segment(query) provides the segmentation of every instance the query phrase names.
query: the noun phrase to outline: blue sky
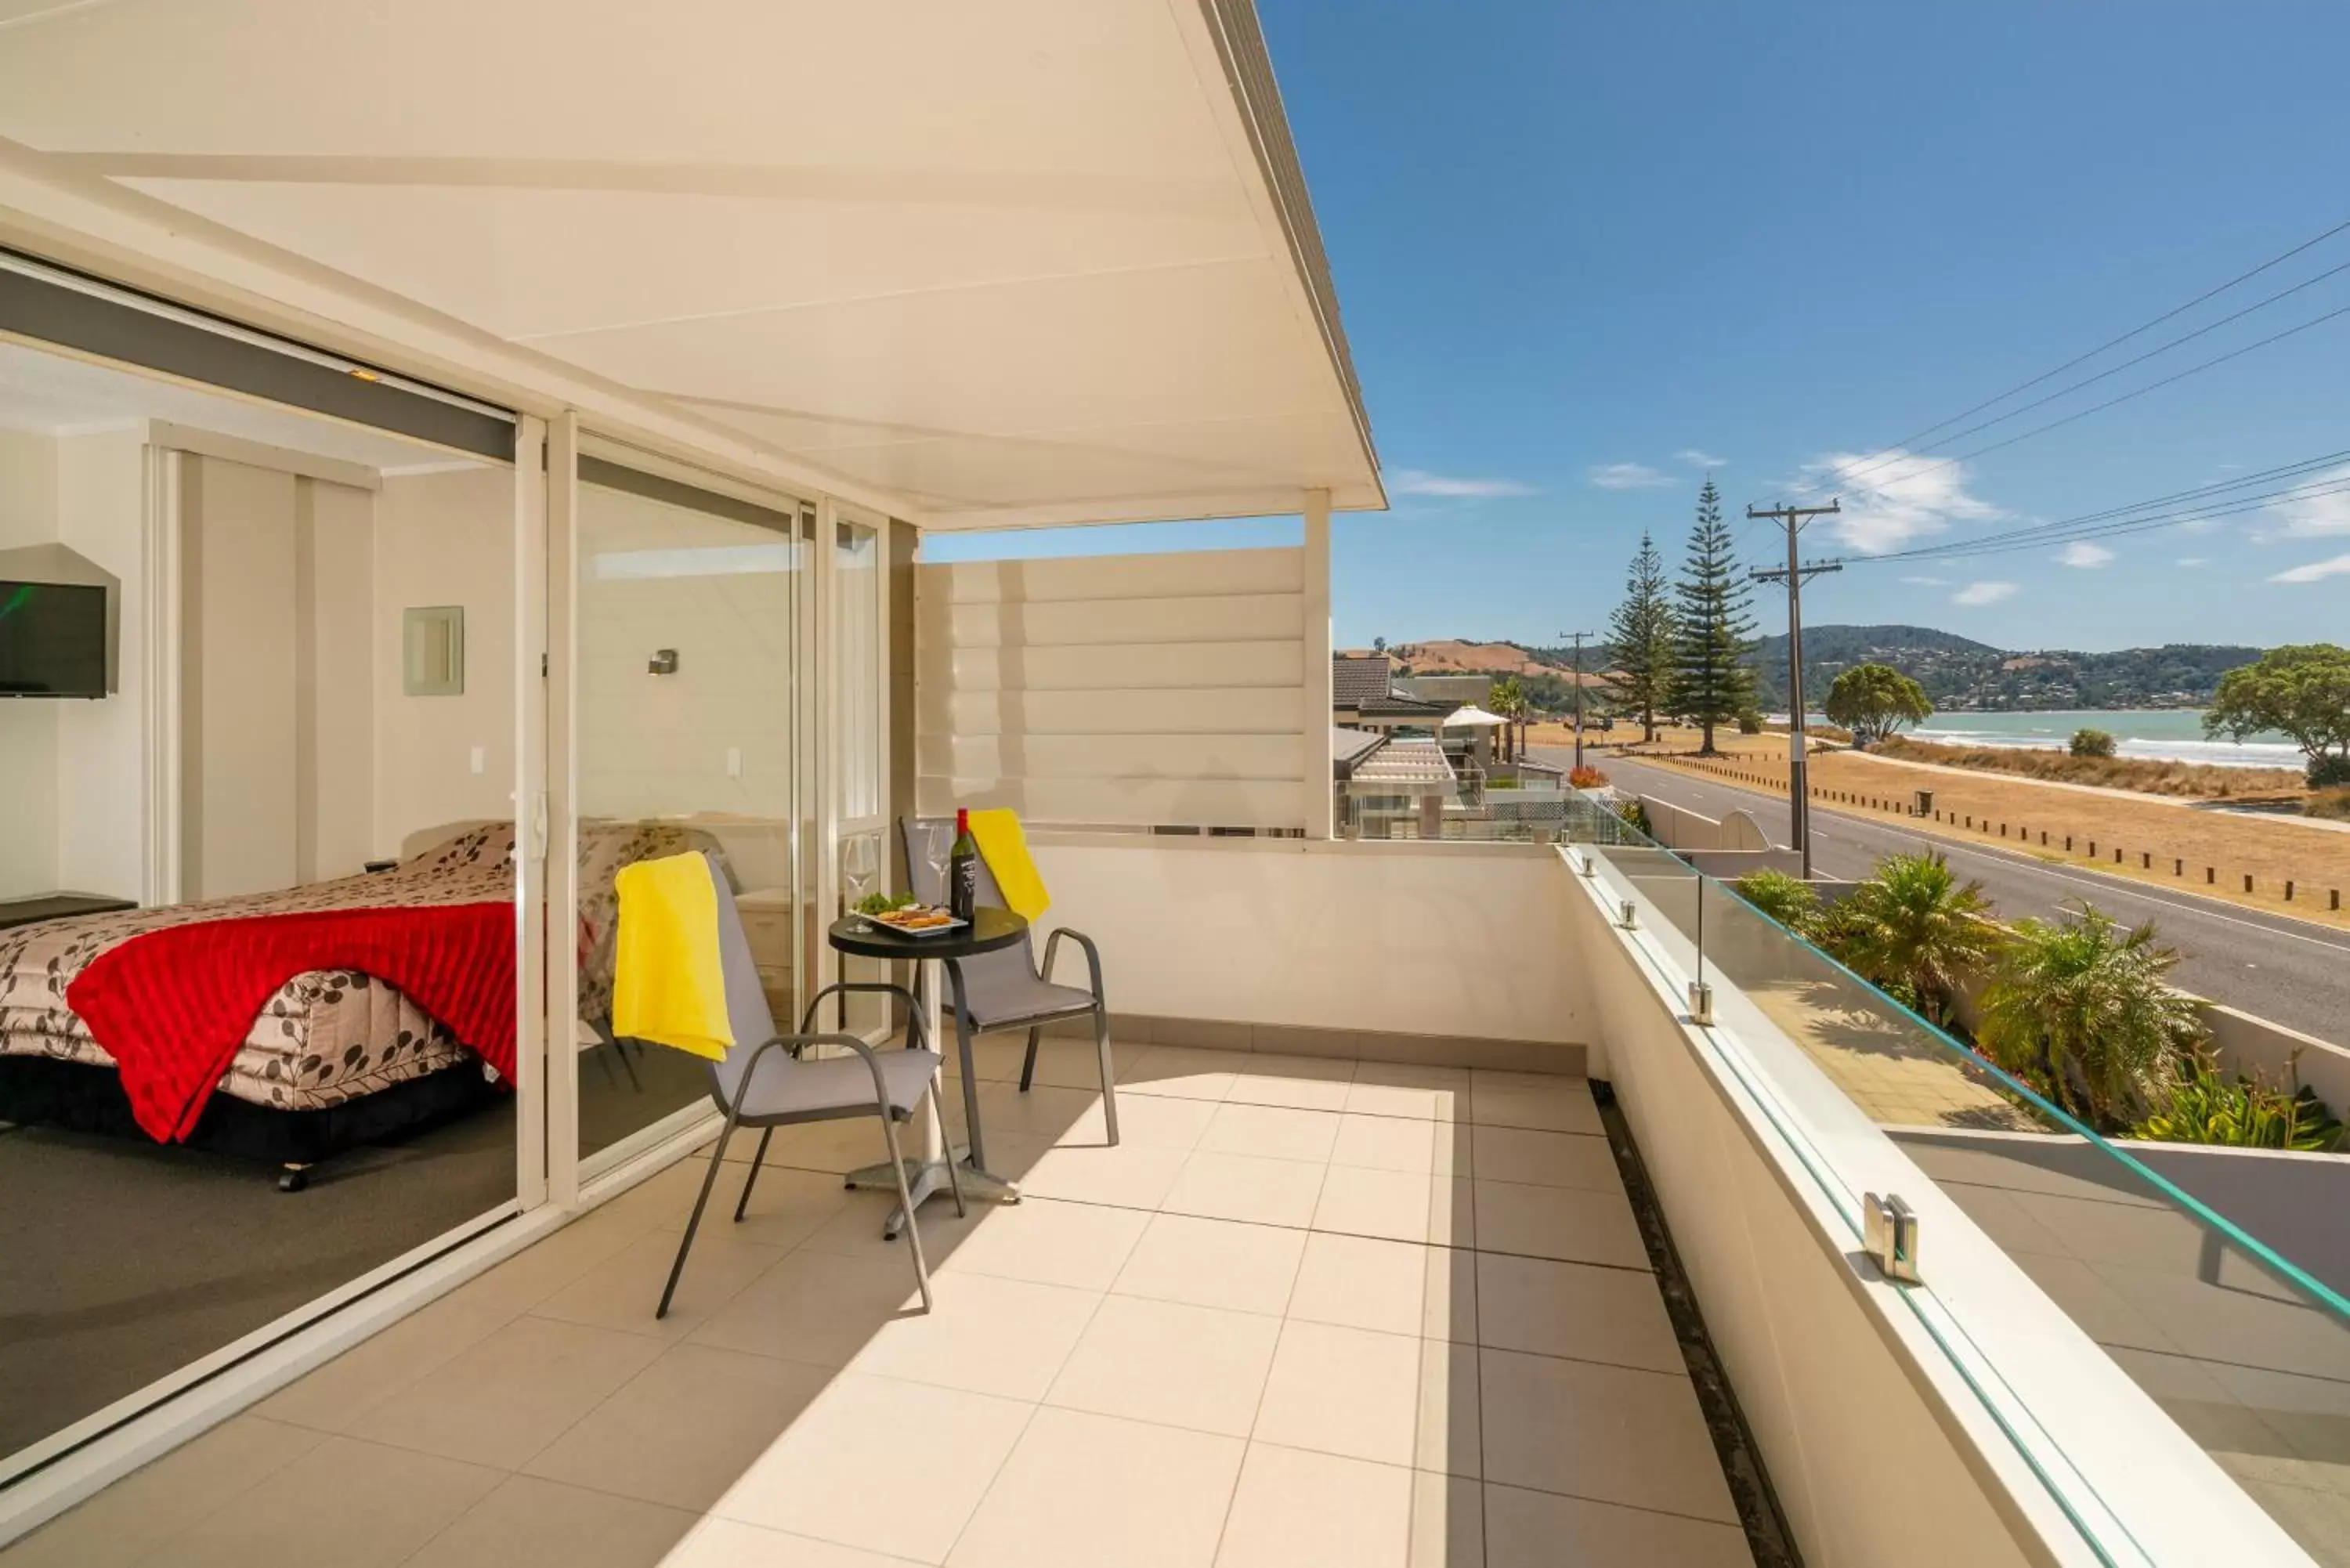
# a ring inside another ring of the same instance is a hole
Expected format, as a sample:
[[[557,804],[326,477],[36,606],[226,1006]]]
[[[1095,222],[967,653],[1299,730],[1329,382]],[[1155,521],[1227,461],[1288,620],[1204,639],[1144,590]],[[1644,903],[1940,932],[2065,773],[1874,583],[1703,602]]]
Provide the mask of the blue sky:
[[[2350,315],[2111,410],[1951,467],[1941,461],[2350,303],[2350,271],[2084,392],[1950,446],[1880,462],[1886,445],[2026,379],[2350,217],[2350,95],[2340,88],[2350,8],[2320,5],[1907,6],[1259,1],[1334,270],[1394,508],[1336,524],[1334,611],[1340,645],[1453,636],[1550,642],[1562,628],[1602,627],[1643,526],[1676,558],[1709,464],[1732,515],[1814,484],[1856,508],[1838,536],[1816,524],[1806,552],[1853,556],[2065,518],[2350,447]],[[2012,647],[2110,648],[2168,641],[2350,640],[2350,493],[2217,524],[2106,540],[2102,548],[1854,566],[1807,589],[1807,621],[1924,623]],[[2032,398],[2350,259],[2349,232],[2026,397]],[[1014,548],[1178,547],[1290,540],[1284,521],[1078,532]],[[1776,545],[1764,524],[1741,530],[1742,553],[1757,563]],[[1767,628],[1783,614],[1775,591],[1755,601]]]

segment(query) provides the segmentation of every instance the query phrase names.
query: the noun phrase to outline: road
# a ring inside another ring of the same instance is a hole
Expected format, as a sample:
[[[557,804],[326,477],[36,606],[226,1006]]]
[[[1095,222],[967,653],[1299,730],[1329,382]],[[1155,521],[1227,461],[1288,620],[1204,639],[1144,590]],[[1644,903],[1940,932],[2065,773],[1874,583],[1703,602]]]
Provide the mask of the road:
[[[2152,919],[2182,957],[2171,978],[2184,989],[2329,1041],[2345,1038],[2344,1004],[2350,1000],[2350,932],[2186,895],[2141,889],[2129,881],[2074,868],[2054,867],[2016,852],[1969,846],[1831,810],[1814,804],[1814,867],[1822,874],[1841,878],[1862,878],[1884,855],[1926,848],[1939,850],[1968,877],[1979,880],[2002,917],[2053,916],[2085,898],[2127,922]],[[1653,795],[1717,819],[1734,807],[1748,810],[1775,842],[1790,836],[1785,801],[1609,754],[1591,759],[1622,789]],[[1572,750],[1534,747],[1532,755],[1556,762],[1572,762]]]

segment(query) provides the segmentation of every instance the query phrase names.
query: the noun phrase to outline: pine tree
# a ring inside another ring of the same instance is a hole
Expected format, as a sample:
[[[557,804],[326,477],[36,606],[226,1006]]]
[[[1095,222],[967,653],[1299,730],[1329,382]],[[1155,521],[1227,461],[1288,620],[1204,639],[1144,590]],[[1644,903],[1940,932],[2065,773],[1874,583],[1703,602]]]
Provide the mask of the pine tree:
[[[1643,722],[1646,741],[1655,742],[1659,712],[1670,708],[1677,652],[1678,624],[1669,584],[1650,534],[1644,531],[1639,550],[1630,564],[1625,599],[1611,615],[1610,632],[1617,703],[1626,714],[1638,714]]]
[[[1701,492],[1682,573],[1675,589],[1679,624],[1671,704],[1676,714],[1702,731],[1701,754],[1713,754],[1716,725],[1731,722],[1753,704],[1753,677],[1746,661],[1755,624],[1745,613],[1751,592],[1737,567],[1731,534],[1722,519],[1718,490],[1709,478]]]

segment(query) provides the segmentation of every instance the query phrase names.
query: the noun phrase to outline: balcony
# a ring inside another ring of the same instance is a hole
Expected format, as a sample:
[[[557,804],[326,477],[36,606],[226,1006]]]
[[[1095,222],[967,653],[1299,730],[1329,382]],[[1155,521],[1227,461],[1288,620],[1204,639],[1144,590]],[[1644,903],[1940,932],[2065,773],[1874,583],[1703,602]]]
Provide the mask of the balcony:
[[[865,1121],[781,1132],[743,1223],[706,1228],[668,1320],[651,1314],[703,1167],[679,1162],[55,1523],[5,1557],[19,1564],[561,1562],[579,1565],[1185,1564],[1746,1564],[1747,1539],[1587,1083],[1576,1076],[1124,1041],[1119,1147],[1102,1145],[1089,1042],[1049,1042],[1035,1089],[1017,1091],[1018,1040],[983,1041],[981,1100],[992,1161],[1026,1189],[1017,1207],[927,1210],[937,1310],[915,1312],[903,1248],[879,1239],[883,1196],[845,1191],[837,1173],[874,1158],[879,1136]]]

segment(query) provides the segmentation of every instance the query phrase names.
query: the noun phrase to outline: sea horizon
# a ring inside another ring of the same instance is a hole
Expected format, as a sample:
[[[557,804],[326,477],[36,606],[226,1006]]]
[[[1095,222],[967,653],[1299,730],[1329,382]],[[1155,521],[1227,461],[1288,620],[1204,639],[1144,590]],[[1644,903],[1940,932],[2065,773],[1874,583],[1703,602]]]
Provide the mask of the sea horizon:
[[[2203,737],[2201,707],[2085,710],[2015,710],[1938,711],[1904,733],[1917,740],[1945,744],[2024,749],[2064,750],[2077,729],[2098,728],[2114,734],[2118,756],[2226,766],[2302,769],[2306,760],[2299,747],[2283,734],[2264,732],[2241,742]],[[1828,723],[1823,715],[1814,713],[1812,722]],[[1787,715],[1779,712],[1772,720],[1783,723]]]

